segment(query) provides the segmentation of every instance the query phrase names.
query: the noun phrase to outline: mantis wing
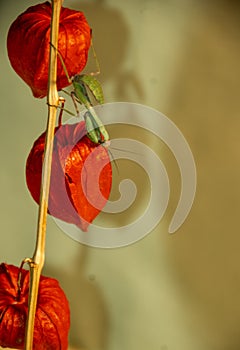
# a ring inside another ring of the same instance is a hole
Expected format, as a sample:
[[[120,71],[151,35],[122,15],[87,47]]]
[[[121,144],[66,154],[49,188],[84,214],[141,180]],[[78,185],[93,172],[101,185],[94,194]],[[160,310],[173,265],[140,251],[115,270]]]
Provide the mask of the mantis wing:
[[[94,76],[88,75],[81,75],[81,81],[88,87],[95,99],[99,104],[103,104],[104,102],[104,97],[102,88],[100,83]]]

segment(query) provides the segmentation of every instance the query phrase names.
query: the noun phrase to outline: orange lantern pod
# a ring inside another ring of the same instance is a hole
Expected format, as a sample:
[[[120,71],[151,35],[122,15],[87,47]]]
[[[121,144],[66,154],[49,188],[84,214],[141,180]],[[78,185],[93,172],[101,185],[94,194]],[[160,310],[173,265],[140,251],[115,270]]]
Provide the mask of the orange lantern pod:
[[[18,349],[24,349],[24,339],[28,307],[29,281],[29,271],[12,265],[1,263],[0,266],[0,346]],[[68,301],[63,291],[60,287],[58,281],[52,278],[41,276],[40,280],[38,300],[35,320],[33,344],[33,350],[68,350],[68,334],[70,326],[70,314]]]
[[[85,123],[83,121],[76,124],[67,124],[59,126],[55,130],[55,134],[52,160],[51,179],[48,206],[48,212],[55,217],[69,223],[77,225],[81,230],[86,231],[89,225],[104,207],[110,194],[112,182],[112,169],[107,148],[100,144],[93,143],[86,135]],[[34,143],[27,160],[26,167],[26,179],[28,188],[34,200],[39,204],[41,178],[42,174],[43,158],[45,142],[45,133],[43,133]]]
[[[47,96],[48,80],[49,52],[50,48],[50,24],[52,12],[52,8],[50,2],[46,2],[28,8],[25,12],[18,16],[11,26],[8,33],[7,44],[8,54],[11,65],[18,75],[29,85],[32,90],[34,97],[41,98]],[[59,29],[58,50],[61,54],[70,77],[81,72],[85,67],[88,57],[88,51],[91,44],[91,30],[83,13],[78,11],[62,7],[60,17]],[[63,69],[60,59],[58,57],[57,70],[57,87],[59,91],[70,84]]]

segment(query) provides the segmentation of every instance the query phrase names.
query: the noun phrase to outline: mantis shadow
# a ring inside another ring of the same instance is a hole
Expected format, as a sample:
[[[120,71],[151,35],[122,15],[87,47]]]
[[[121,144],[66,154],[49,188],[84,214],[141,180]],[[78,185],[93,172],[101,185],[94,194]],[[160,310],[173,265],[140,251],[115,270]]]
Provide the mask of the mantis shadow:
[[[93,41],[98,60],[100,64],[101,73],[99,78],[103,84],[110,83],[114,87],[110,90],[114,100],[129,101],[129,89],[137,99],[144,99],[144,92],[137,74],[134,70],[134,66],[130,69],[124,68],[124,64],[127,58],[128,51],[131,44],[131,35],[130,30],[126,21],[122,14],[116,9],[106,4],[104,0],[96,0],[94,3],[84,2],[79,3],[75,1],[71,1],[69,5],[85,14],[88,22],[92,29]],[[91,59],[91,51],[89,57],[89,62]],[[88,66],[85,70],[89,70]]]

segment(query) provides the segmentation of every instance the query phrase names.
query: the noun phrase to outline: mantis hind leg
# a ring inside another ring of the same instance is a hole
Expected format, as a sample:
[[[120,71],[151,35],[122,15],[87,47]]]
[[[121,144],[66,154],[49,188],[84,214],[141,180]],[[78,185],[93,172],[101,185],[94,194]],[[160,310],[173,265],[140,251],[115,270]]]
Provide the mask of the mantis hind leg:
[[[73,102],[75,110],[77,115],[79,114],[79,110],[78,107],[77,102],[80,103],[80,102],[77,98],[74,91],[70,92],[67,91],[63,89],[61,91],[68,95],[69,96],[70,96]],[[76,115],[68,110],[64,109],[67,113],[73,116]],[[64,97],[63,99],[65,100]]]
[[[64,111],[73,116],[74,116],[74,114],[68,110],[64,108],[65,104],[65,99],[63,98],[60,99],[61,106],[58,106],[59,109],[60,107],[60,111],[58,119],[58,126],[61,126],[62,124],[62,119],[63,111]]]
[[[75,111],[76,109],[77,116],[79,114],[79,110],[77,104],[75,92],[72,91],[70,94],[71,97],[74,105]]]

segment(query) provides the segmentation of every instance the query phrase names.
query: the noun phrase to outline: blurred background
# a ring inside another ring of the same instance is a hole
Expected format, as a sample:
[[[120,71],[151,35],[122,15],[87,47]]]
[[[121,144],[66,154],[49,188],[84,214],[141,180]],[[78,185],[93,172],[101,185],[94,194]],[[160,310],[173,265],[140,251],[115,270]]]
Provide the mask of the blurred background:
[[[168,0],[87,0],[65,0],[64,6],[83,11],[93,29],[94,44],[101,67],[101,78],[107,102],[122,101],[141,103],[159,110],[170,118],[182,132],[190,145],[196,162],[198,179],[196,198],[189,216],[181,228],[173,235],[169,235],[167,229],[179,198],[180,188],[179,170],[172,154],[164,145],[148,137],[149,144],[160,153],[170,178],[171,194],[169,205],[164,217],[154,231],[137,243],[127,247],[111,250],[86,247],[72,240],[58,228],[52,218],[48,219],[45,274],[57,278],[68,296],[71,308],[71,319],[70,343],[73,349],[104,350],[227,350],[240,350],[240,259],[239,250],[240,242],[238,221],[240,205],[240,153],[239,142],[240,120],[239,116],[240,104],[239,60],[240,56],[240,1]],[[0,177],[1,211],[0,261],[19,265],[22,259],[33,255],[37,218],[37,206],[29,195],[25,181],[25,162],[33,142],[45,128],[47,115],[46,101],[34,99],[29,88],[15,73],[9,63],[6,50],[6,39],[9,26],[18,15],[37,1],[0,0],[0,28],[1,40],[0,61],[1,135],[0,139],[1,167]],[[120,173],[128,176],[124,162],[119,162]],[[137,178],[138,172],[133,170],[131,176]]]

